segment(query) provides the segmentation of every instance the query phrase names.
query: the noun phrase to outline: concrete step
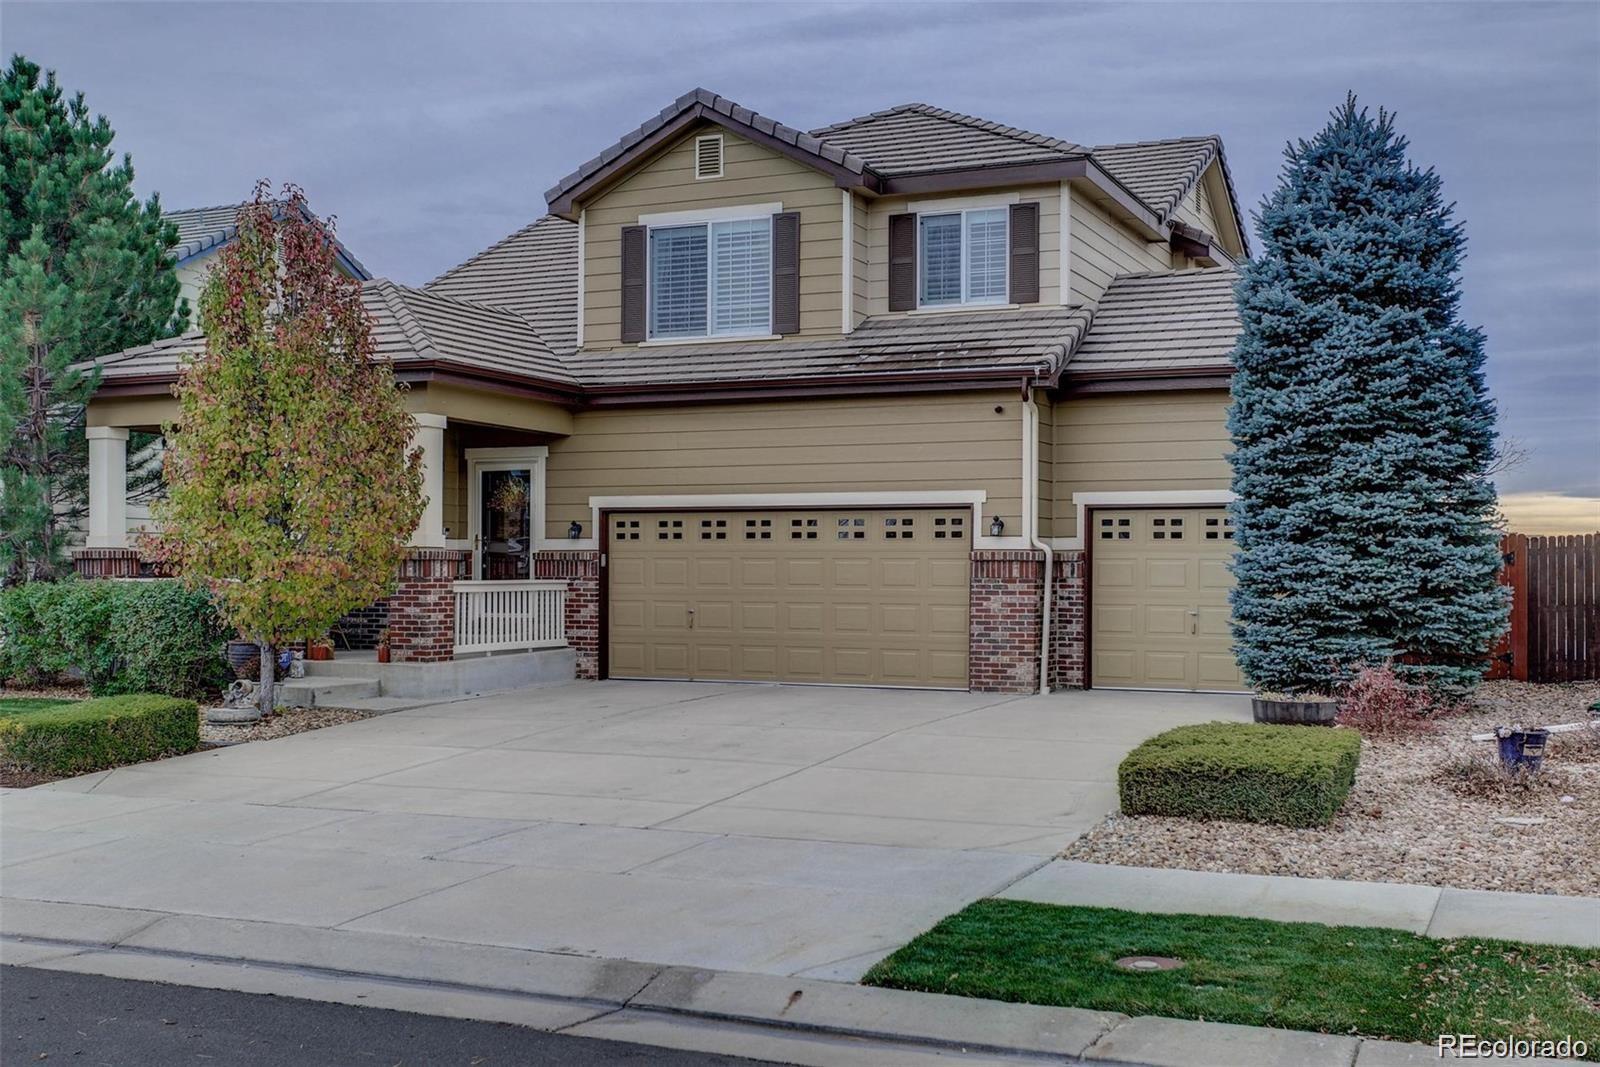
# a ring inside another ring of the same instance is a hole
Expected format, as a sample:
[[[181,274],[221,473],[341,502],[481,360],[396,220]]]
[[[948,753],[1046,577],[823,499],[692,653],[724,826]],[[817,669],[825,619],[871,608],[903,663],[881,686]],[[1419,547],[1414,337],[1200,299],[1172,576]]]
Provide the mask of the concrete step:
[[[319,675],[287,680],[278,685],[275,697],[280,705],[296,707],[343,707],[348,700],[377,697],[381,694],[378,679]]]

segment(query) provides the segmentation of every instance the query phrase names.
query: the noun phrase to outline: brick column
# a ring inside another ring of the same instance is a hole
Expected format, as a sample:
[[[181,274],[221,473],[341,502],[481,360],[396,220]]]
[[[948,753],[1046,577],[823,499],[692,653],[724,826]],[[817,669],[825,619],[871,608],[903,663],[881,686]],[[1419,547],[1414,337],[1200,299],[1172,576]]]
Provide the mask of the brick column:
[[[85,548],[72,551],[72,558],[74,567],[78,575],[85,578],[136,578],[141,576],[141,564],[138,551],[128,548]]]
[[[1084,688],[1088,683],[1087,653],[1087,560],[1083,550],[1065,550],[1056,552],[1052,589],[1051,656],[1051,688]]]
[[[394,594],[388,598],[388,625],[392,660],[396,662],[439,662],[453,660],[455,608],[453,583],[466,574],[470,553],[464,550],[432,548],[413,548],[401,566],[399,584]]]
[[[1038,691],[1043,574],[1043,553],[1029,550],[974,550],[971,555],[969,686],[975,692],[1025,693]]]
[[[591,550],[572,551],[548,550],[536,552],[534,556],[534,577],[538,579],[563,579],[568,582],[565,604],[565,628],[567,642],[576,652],[576,678],[594,680],[598,678],[600,619],[600,552]]]

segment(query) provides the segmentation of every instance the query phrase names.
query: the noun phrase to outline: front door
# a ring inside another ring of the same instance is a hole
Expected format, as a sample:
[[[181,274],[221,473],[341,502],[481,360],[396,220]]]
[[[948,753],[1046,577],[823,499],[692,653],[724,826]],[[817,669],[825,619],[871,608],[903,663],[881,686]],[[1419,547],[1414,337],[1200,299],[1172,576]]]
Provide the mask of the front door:
[[[534,467],[531,463],[508,462],[474,463],[476,505],[473,523],[474,578],[481,580],[531,579],[534,530]]]

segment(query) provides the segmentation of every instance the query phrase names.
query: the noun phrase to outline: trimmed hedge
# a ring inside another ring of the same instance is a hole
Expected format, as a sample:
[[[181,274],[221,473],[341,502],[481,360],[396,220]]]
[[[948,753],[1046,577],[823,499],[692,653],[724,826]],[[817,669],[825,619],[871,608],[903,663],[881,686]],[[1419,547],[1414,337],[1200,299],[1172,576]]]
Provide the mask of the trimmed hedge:
[[[133,694],[93,699],[62,705],[0,714],[0,758],[23,769],[41,774],[74,775],[190,752],[199,748],[198,705],[193,701],[152,694]]]
[[[0,676],[37,684],[76,670],[95,696],[147,692],[198,697],[226,686],[230,675],[223,657],[223,646],[229,635],[209,595],[172,580],[119,581],[70,579],[57,582],[35,582],[0,591]]]
[[[1323,727],[1232,723],[1213,723],[1178,727],[1151,738],[1132,751],[1119,766],[1118,777],[1122,811],[1131,815],[1163,815],[1205,820],[1224,819],[1310,827],[1329,824],[1354,785],[1361,741],[1358,731]]]

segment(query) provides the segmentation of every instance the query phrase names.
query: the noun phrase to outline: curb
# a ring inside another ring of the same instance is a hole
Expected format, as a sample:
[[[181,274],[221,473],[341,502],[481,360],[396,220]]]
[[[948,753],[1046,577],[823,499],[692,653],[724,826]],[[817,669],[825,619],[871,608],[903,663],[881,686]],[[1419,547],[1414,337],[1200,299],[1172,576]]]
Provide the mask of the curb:
[[[1100,1063],[1142,1067],[1265,1067],[1291,1063],[1304,1067],[1386,1067],[1440,1062],[1433,1047],[1332,1035],[999,1002],[798,978],[729,972],[359,932],[10,898],[0,913],[0,963],[515,1024],[552,1032],[803,1064],[919,1064],[923,1062]]]

